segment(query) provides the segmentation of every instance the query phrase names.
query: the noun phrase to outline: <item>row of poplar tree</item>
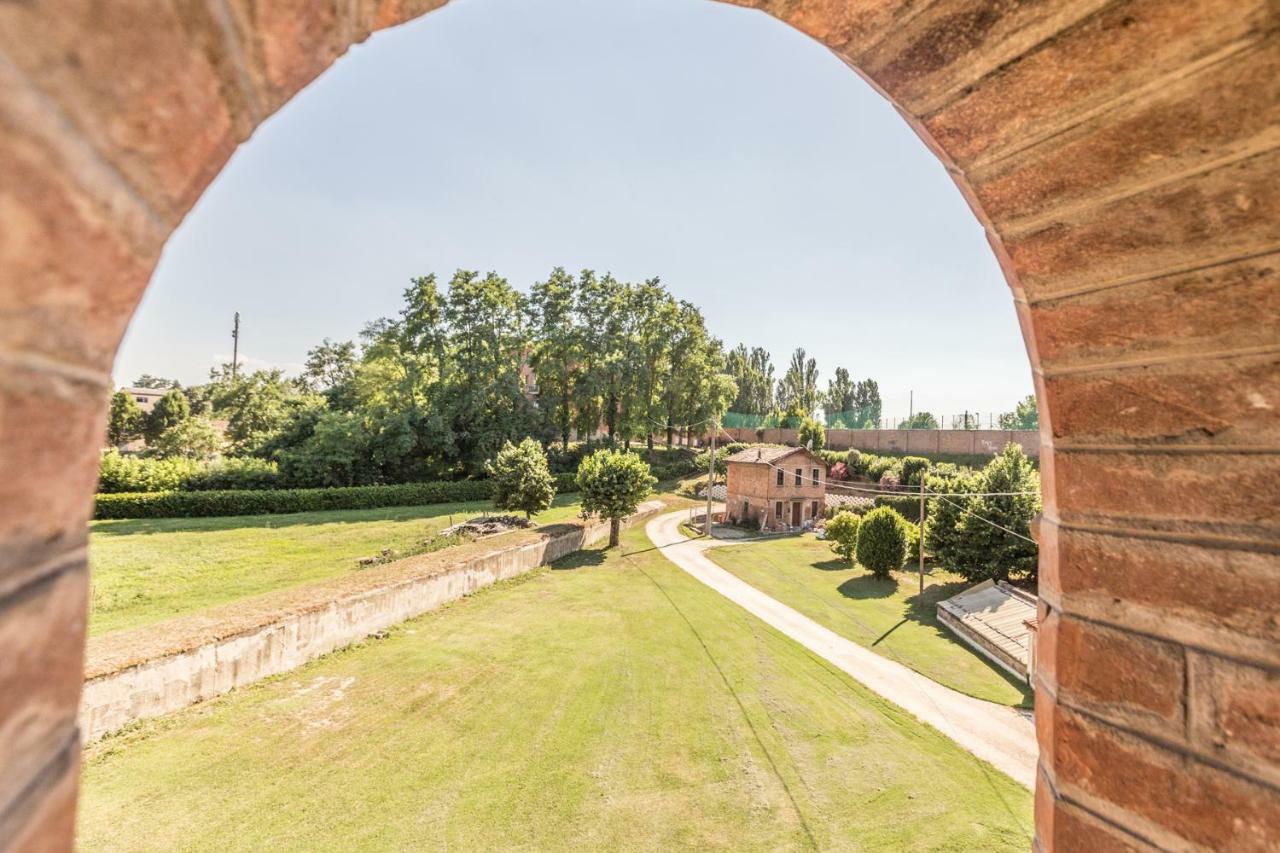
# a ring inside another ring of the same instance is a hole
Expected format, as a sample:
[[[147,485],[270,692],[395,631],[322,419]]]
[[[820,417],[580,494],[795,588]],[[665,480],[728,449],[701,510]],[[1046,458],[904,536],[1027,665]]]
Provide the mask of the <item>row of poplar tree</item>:
[[[484,465],[506,441],[532,436],[550,445],[601,432],[618,444],[672,442],[678,433],[693,433],[724,413],[738,394],[720,341],[710,335],[698,307],[673,297],[657,279],[632,284],[587,269],[575,276],[558,267],[524,294],[498,274],[459,270],[443,288],[433,274],[411,280],[398,314],[369,323],[356,341],[322,343],[309,352],[302,376],[290,378],[278,370],[232,371],[229,365],[213,371],[207,384],[180,389],[168,381],[145,376],[140,383],[176,389],[161,407],[173,417],[139,420],[128,395],[118,394],[112,408],[111,441],[119,444],[145,428],[151,443],[171,447],[174,455],[208,455],[208,429],[193,429],[192,422],[224,421],[221,454],[276,460],[289,483],[322,485],[396,482],[483,474]],[[200,437],[199,447],[181,447],[183,435]]]

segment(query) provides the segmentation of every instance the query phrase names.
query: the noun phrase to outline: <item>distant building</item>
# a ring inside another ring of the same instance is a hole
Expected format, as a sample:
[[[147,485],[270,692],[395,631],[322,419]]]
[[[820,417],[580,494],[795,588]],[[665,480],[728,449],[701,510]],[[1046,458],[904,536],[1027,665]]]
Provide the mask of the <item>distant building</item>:
[[[119,390],[133,397],[145,413],[151,413],[156,403],[166,394],[173,389],[169,388],[158,389],[130,387],[124,387]]]
[[[807,449],[799,447],[756,446],[727,457],[726,516],[729,521],[766,530],[783,530],[800,528],[820,517],[826,502],[826,466],[822,459]]]

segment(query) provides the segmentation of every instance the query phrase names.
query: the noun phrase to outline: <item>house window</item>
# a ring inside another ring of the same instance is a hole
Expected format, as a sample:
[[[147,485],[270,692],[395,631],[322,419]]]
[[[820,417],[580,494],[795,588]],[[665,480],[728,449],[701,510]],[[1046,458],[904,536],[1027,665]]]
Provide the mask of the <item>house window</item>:
[[[779,468],[776,473],[776,483],[779,487],[784,485],[784,473],[783,469]]]
[[[799,487],[803,485],[803,468],[795,468],[795,486]]]
[[[147,401],[146,397],[137,397],[135,398],[138,403],[143,403],[144,405]]]
[[[812,471],[812,484],[816,486],[820,484],[820,469],[814,468]]]
[[[780,500],[775,503],[775,520],[781,520],[783,513],[783,504]]]

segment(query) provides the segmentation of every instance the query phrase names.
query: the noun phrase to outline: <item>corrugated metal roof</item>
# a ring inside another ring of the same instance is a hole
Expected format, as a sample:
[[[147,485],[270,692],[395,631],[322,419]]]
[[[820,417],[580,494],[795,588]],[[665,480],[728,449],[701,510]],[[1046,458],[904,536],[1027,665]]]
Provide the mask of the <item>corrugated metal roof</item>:
[[[971,632],[985,645],[992,646],[1011,660],[1002,663],[1018,662],[1023,675],[1026,670],[1030,643],[1029,630],[1025,622],[1036,618],[1036,598],[1005,583],[987,580],[939,603],[938,608],[954,618],[958,625],[946,622],[954,630]]]

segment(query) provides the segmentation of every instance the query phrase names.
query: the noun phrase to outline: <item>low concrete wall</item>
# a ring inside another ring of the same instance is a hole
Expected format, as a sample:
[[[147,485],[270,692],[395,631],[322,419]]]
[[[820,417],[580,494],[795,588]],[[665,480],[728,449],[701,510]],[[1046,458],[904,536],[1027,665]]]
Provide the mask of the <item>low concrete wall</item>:
[[[592,522],[552,536],[475,556],[447,570],[345,595],[245,631],[173,653],[164,654],[85,680],[80,709],[80,724],[84,741],[91,742],[138,720],[159,716],[297,667],[316,658],[486,587],[549,563],[608,537],[608,522]],[[628,527],[661,511],[662,502],[650,501],[623,523]]]
[[[994,455],[1010,442],[1020,445],[1028,456],[1038,458],[1040,454],[1040,436],[1037,430],[947,430],[831,429],[826,432],[827,448],[837,450],[854,448],[871,452],[889,452],[933,454],[938,453],[963,455],[984,454]],[[724,428],[718,439],[750,443],[797,444],[798,434],[796,430],[769,429],[763,431],[763,438],[758,436],[756,430],[747,428]]]

